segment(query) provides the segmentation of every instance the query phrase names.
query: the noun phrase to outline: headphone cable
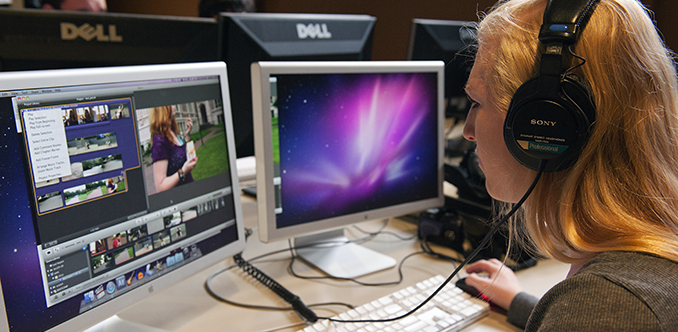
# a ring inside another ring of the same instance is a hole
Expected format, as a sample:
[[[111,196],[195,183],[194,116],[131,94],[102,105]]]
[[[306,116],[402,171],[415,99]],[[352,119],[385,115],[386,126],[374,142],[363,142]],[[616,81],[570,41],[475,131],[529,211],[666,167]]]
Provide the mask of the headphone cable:
[[[539,167],[532,183],[526,192],[519,201],[515,204],[513,208],[496,223],[482,240],[477,247],[448,277],[430,296],[408,312],[400,316],[386,319],[368,320],[346,320],[336,319],[329,317],[318,317],[318,319],[326,319],[332,322],[350,323],[385,322],[389,322],[405,318],[418,310],[424,306],[434,297],[459,273],[461,269],[471,261],[488,243],[497,230],[515,214],[532,192],[546,167],[547,160],[540,159]]]

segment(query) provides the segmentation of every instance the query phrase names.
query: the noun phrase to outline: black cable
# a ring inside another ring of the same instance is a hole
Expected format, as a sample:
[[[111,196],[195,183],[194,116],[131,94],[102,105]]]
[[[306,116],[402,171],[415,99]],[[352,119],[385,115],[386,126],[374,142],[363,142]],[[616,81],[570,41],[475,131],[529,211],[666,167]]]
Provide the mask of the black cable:
[[[217,271],[208,277],[205,283],[206,291],[214,298],[222,302],[232,305],[250,309],[276,311],[284,311],[295,310],[295,307],[273,307],[247,304],[235,302],[220,296],[211,289],[210,282],[216,276],[240,265],[236,264]],[[326,246],[329,244],[343,245],[349,243],[358,243],[366,241],[384,232],[381,231],[389,221],[385,221],[383,226],[376,232],[366,232],[360,229],[359,230],[367,234],[367,236],[360,238],[347,241],[330,241],[291,248],[294,250],[319,246]],[[241,253],[234,256],[234,260],[239,259],[241,263],[245,262],[243,271],[247,272],[257,268],[251,266],[251,262],[270,256],[292,250],[288,248],[267,253],[250,259],[246,261],[243,259]],[[331,302],[308,305],[308,307],[314,307],[334,305],[346,306],[351,309],[355,309],[353,305],[345,303]],[[278,292],[280,289],[274,286],[276,289],[271,289],[282,298],[293,298],[294,295],[290,296],[283,291],[282,297]],[[246,229],[246,239],[253,233],[251,229]],[[269,282],[276,283],[269,277],[269,281],[264,281],[261,283],[268,286]],[[257,270],[257,275],[266,275],[262,272]],[[294,254],[292,251],[292,259],[294,259]],[[406,259],[415,254],[410,254]],[[402,272],[401,279],[402,281]]]
[[[209,276],[206,280],[204,286],[209,295],[221,302],[231,305],[249,309],[275,311],[290,311],[295,309],[292,307],[276,307],[256,305],[246,304],[232,301],[217,294],[212,289],[210,285],[212,279],[217,276],[238,266],[235,264],[216,271]],[[344,306],[350,309],[356,308],[351,304],[336,302],[327,302],[325,303],[320,303],[308,305],[308,307],[335,306]],[[288,249],[283,249],[263,254],[259,256],[249,259],[248,262],[252,262],[263,258],[288,251]]]
[[[390,235],[400,240],[405,241],[416,239],[417,235],[415,234],[412,236],[408,237],[404,237],[394,232],[387,231],[383,231],[384,227],[385,228],[388,221],[386,221],[382,227],[378,230],[375,232],[370,232],[366,231],[355,225],[351,227],[367,235],[373,235],[371,236],[382,235]]]
[[[586,59],[579,55],[575,53],[573,49],[573,45],[571,45],[567,48],[569,49],[571,55],[581,61],[580,63],[566,70],[565,74],[569,73],[576,69],[577,68],[582,66],[586,63]]]
[[[403,263],[409,258],[416,255],[425,254],[425,251],[412,253],[402,259],[398,266],[399,279],[395,281],[380,283],[366,283],[353,278],[346,278],[331,276],[303,276],[296,273],[293,267],[297,256],[293,251],[305,247],[293,247],[289,239],[288,243],[291,259],[288,270],[292,276],[306,280],[320,280],[327,279],[353,282],[359,285],[377,287],[384,286],[397,285],[401,283],[404,278],[402,271]],[[416,234],[410,237],[405,238],[393,232],[384,232],[383,230],[389,221],[385,221],[383,226],[375,232],[368,232],[363,230],[356,226],[352,226],[362,232],[368,235],[368,236],[362,239],[352,240],[342,244],[361,242],[379,235],[391,235],[403,241],[413,240],[417,238]],[[320,246],[326,244],[327,242],[311,244],[310,246]]]
[[[540,160],[539,168],[532,183],[524,195],[514,207],[494,225],[488,233],[482,240],[478,246],[453,272],[433,293],[418,305],[405,314],[396,317],[384,319],[347,320],[337,319],[329,317],[318,317],[318,319],[325,319],[332,322],[351,323],[363,323],[390,322],[404,318],[412,314],[424,306],[444,288],[459,272],[470,261],[487,245],[496,231],[515,214],[532,192],[541,176],[546,166],[546,160]]]
[[[403,265],[406,260],[416,255],[427,254],[423,251],[411,253],[404,257],[400,262],[397,269],[399,277],[398,280],[389,282],[377,283],[366,283],[353,278],[347,278],[331,276],[305,276],[299,275],[294,271],[293,266],[296,259],[296,255],[292,252],[292,257],[288,269],[291,275],[300,279],[309,280],[320,280],[327,279],[343,281],[348,281],[364,286],[369,286],[376,287],[396,285],[400,284],[403,281],[404,277],[402,270]],[[290,251],[294,248],[290,247]]]
[[[457,269],[457,262],[458,262],[462,261],[450,256],[442,254],[436,252],[431,248],[426,236],[420,240],[420,245],[423,251],[427,254],[436,258],[445,260],[450,261]]]
[[[298,296],[292,293],[261,271],[243,259],[240,253],[233,256],[235,262],[240,268],[259,281],[279,296],[288,303],[291,304],[295,311],[303,318],[308,321],[315,323],[318,319],[317,315],[308,307],[304,304]]]
[[[291,307],[274,307],[255,305],[245,304],[232,301],[217,294],[211,289],[210,283],[212,279],[218,275],[239,266],[235,264],[217,271],[208,277],[204,285],[206,290],[212,297],[221,302],[240,307],[245,308],[258,310],[279,311],[290,311],[295,309]],[[334,305],[341,306],[345,306],[351,309],[355,308],[353,305],[345,303],[335,302],[328,302],[326,303],[320,303],[309,305],[307,306],[311,307],[328,306]],[[267,256],[267,254],[263,256]]]

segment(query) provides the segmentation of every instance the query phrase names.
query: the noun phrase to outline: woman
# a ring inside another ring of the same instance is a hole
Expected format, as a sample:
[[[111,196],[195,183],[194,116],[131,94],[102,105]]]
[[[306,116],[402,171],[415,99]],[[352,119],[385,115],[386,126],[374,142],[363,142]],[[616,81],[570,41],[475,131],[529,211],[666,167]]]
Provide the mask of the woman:
[[[197,157],[187,161],[185,142],[190,140],[190,134],[192,127],[192,122],[190,118],[186,118],[186,134],[183,139],[179,137],[179,132],[177,123],[175,117],[175,106],[164,106],[151,109],[150,118],[150,130],[152,138],[152,163],[154,178],[154,183],[158,192],[164,191],[189,182],[194,181],[191,173],[197,163]]]
[[[122,119],[123,117],[123,106],[124,105],[120,104],[117,109],[115,113],[115,119]]]
[[[79,124],[77,112],[75,109],[71,109],[68,111],[68,115],[65,126],[72,126],[77,125]]]
[[[83,123],[90,123],[94,122],[94,119],[91,111],[89,107],[86,107],[85,109],[84,107]]]
[[[117,184],[115,183],[114,182],[112,178],[109,178],[107,181],[107,191],[110,195],[110,193],[114,193],[117,189]]]
[[[468,266],[467,284],[476,287],[498,305],[508,310],[509,321],[530,331],[553,330],[582,331],[676,330],[678,325],[678,188],[678,87],[672,55],[665,47],[645,9],[637,0],[601,0],[578,40],[567,54],[565,67],[589,83],[596,108],[595,124],[576,162],[565,170],[544,174],[522,208],[522,216],[512,221],[513,235],[517,227],[525,228],[530,244],[542,255],[572,264],[568,277],[538,300],[523,293],[514,274],[497,260],[477,262]],[[509,203],[518,202],[537,174],[514,159],[504,143],[503,131],[506,112],[513,95],[520,85],[538,73],[543,46],[537,39],[547,0],[513,0],[500,2],[479,24],[477,56],[465,90],[473,103],[464,128],[465,138],[476,143],[480,166],[486,176],[486,187],[492,198]],[[478,273],[489,274],[489,279],[481,277]]]

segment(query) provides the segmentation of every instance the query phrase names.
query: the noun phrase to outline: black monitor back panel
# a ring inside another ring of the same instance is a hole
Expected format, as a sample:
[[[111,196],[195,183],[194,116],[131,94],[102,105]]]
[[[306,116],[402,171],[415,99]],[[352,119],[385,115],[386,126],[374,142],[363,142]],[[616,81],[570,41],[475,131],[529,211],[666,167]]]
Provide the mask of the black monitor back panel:
[[[217,61],[217,22],[213,19],[105,13],[85,13],[61,11],[0,9],[0,71],[112,66],[119,65],[153,64],[210,61]]]
[[[414,19],[412,23],[408,56],[408,60],[443,60],[445,64],[445,97],[448,103],[455,98],[466,99],[464,88],[473,63],[474,26],[472,22],[458,21],[419,19]],[[457,116],[465,117],[466,109],[456,109],[456,105],[447,104],[446,109],[446,117]],[[464,113],[453,115],[449,113]]]
[[[228,66],[229,85],[237,154],[238,158],[254,155],[251,79],[250,63],[261,61],[334,61],[371,60],[373,33],[376,17],[363,15],[296,14],[232,13],[222,13],[219,19],[219,29],[220,37],[219,56]]]

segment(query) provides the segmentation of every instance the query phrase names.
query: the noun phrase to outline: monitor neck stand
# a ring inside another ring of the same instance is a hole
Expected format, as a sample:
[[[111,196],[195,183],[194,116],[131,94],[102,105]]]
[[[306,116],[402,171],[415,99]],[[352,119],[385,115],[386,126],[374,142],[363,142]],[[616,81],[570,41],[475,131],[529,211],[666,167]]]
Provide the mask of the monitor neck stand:
[[[331,276],[339,278],[354,278],[396,266],[396,260],[393,258],[354,243],[349,243],[348,238],[344,234],[343,228],[322,233],[294,238],[294,246],[298,255],[305,260],[326,273]]]

